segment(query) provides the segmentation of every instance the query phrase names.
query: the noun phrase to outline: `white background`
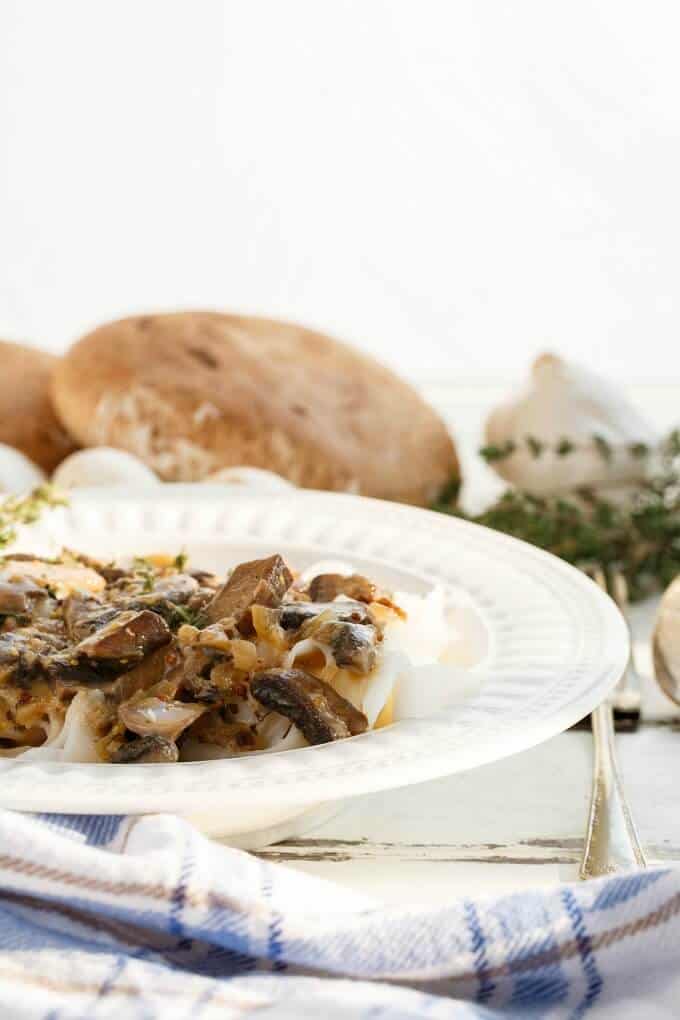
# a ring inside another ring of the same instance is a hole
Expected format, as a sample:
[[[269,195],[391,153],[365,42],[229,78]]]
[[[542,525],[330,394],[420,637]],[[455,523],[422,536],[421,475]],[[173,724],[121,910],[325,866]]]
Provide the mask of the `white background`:
[[[192,306],[237,309],[296,319],[327,330],[366,348],[417,380],[503,380],[522,373],[531,354],[548,344],[625,381],[678,380],[680,189],[680,10],[675,3],[572,2],[377,0],[0,0],[0,335],[59,350],[97,322],[133,311]]]

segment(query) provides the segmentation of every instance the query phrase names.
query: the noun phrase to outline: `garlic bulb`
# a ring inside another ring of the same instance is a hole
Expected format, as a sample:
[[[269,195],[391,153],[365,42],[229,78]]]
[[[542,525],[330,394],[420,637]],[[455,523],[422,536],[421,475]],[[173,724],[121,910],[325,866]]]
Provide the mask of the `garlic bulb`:
[[[253,490],[264,492],[272,492],[295,488],[294,484],[273,472],[258,468],[246,466],[236,466],[221,469],[204,478],[203,482],[214,483],[223,483],[236,485]]]
[[[52,476],[52,481],[57,488],[68,489],[89,486],[128,486],[137,488],[161,485],[160,481],[153,471],[135,456],[124,451],[108,447],[97,447],[78,451],[72,454],[59,464]]]
[[[514,452],[494,462],[493,467],[504,479],[538,496],[584,487],[613,490],[643,481],[646,473],[645,458],[639,455],[640,443],[652,449],[658,444],[658,434],[615,387],[594,374],[553,354],[544,353],[533,363],[530,382],[522,394],[493,410],[486,423],[486,443],[503,449],[508,443],[516,444]],[[532,447],[532,440],[538,440],[542,448]]]
[[[0,444],[0,492],[7,493],[13,493],[26,492],[40,485],[46,481],[46,475],[35,463],[18,450],[8,445]]]
[[[670,584],[663,596],[658,611],[652,645],[655,672],[658,683],[667,695],[676,703],[680,702],[680,577]]]

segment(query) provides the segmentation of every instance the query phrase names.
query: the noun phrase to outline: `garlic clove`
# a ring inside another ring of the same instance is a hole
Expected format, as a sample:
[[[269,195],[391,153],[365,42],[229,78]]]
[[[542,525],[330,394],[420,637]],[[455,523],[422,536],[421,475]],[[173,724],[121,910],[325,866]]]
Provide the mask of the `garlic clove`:
[[[544,353],[534,362],[529,383],[522,393],[494,410],[487,420],[485,432],[486,444],[503,448],[509,441],[517,445],[515,451],[492,465],[500,476],[517,486],[539,496],[584,487],[614,489],[639,483],[646,477],[646,458],[637,457],[630,447],[642,442],[652,450],[657,446],[660,437],[617,388],[593,373],[556,355]],[[545,445],[537,457],[527,445],[527,437],[533,437]],[[558,444],[566,438],[574,448],[564,456],[557,452]],[[597,436],[607,445],[598,445]]]
[[[127,452],[108,447],[96,447],[77,451],[60,463],[52,476],[52,482],[58,488],[64,490],[88,486],[128,486],[137,488],[161,485],[160,481],[153,471],[138,458]]]
[[[119,707],[119,718],[127,729],[140,736],[154,735],[176,740],[180,733],[189,726],[205,712],[207,706],[171,701],[165,701],[153,696],[124,703]]]
[[[0,444],[0,492],[7,493],[15,493],[26,492],[44,483],[47,478],[46,473],[20,451],[8,445]]]
[[[272,492],[296,488],[291,482],[276,473],[263,469],[246,466],[235,466],[221,469],[204,478],[202,482],[228,484],[263,492]]]

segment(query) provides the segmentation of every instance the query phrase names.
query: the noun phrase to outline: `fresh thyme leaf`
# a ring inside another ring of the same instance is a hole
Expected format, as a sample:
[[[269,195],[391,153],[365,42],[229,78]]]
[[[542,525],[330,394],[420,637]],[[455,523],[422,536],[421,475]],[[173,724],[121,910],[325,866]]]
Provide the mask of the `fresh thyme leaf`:
[[[631,456],[637,459],[644,459],[651,453],[648,444],[641,442],[635,442],[628,445],[628,450]]]
[[[177,570],[181,572],[186,568],[189,558],[187,553],[185,549],[182,549],[177,555],[174,560],[174,565]]]
[[[532,435],[528,435],[523,439],[526,447],[534,458],[538,459],[546,451],[551,451],[559,457],[565,457],[589,444],[576,442],[567,437],[563,437],[553,444],[547,442]],[[501,445],[493,444],[482,447],[478,454],[488,463],[495,463],[512,455],[517,450],[517,443],[510,439]],[[592,444],[605,462],[610,462],[614,454],[614,449],[609,441],[599,434],[594,434],[591,438]],[[649,446],[643,442],[634,442],[627,445],[628,452],[635,458],[642,459],[651,453]],[[680,456],[680,429],[672,434],[667,442],[671,444],[673,455]]]
[[[598,434],[593,434],[592,439],[597,451],[605,462],[611,461],[613,454],[612,448],[609,442],[602,436]]]
[[[481,457],[489,463],[497,462],[506,458],[514,453],[516,449],[516,445],[514,441],[508,440],[501,446],[492,444],[481,448],[479,452]]]
[[[35,523],[46,508],[68,504],[68,499],[47,483],[36,488],[26,495],[8,497],[0,505],[0,548],[5,547],[16,539],[18,525]]]
[[[143,557],[135,557],[133,560],[133,570],[143,583],[143,592],[147,593],[153,591],[156,578],[156,572],[151,562]]]
[[[205,623],[205,617],[202,609],[193,609],[186,606],[178,605],[173,603],[171,615],[167,622],[174,631],[182,624],[188,624],[201,628]]]
[[[528,435],[525,440],[527,447],[534,458],[538,458],[542,453],[546,444],[539,440],[534,436]]]
[[[664,453],[667,457],[672,459],[676,457],[680,456],[680,429],[675,429],[670,434],[665,441],[663,445],[663,449]]]
[[[442,487],[437,500],[437,505],[440,504],[446,506],[456,503],[460,493],[461,481],[459,475],[455,475]]]

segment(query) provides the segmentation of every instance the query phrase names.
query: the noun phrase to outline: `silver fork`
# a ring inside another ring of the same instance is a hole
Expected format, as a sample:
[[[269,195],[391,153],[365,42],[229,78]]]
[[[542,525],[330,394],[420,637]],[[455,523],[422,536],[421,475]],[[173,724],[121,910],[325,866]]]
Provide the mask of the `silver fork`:
[[[590,810],[579,877],[587,879],[639,867],[646,867],[646,861],[629,807],[625,798],[615,750],[614,710],[620,696],[622,704],[632,705],[639,721],[639,680],[636,701],[633,693],[628,696],[627,667],[611,698],[604,701],[592,712],[591,719],[594,747],[594,759]],[[608,590],[605,574],[600,567],[589,574],[604,591]]]
[[[611,695],[615,731],[620,732],[632,732],[638,729],[641,712],[641,683],[634,656],[633,643],[629,617],[629,603],[627,582],[622,572],[616,568],[610,568],[608,575],[601,566],[595,566],[590,574],[593,579],[603,590],[609,594],[621,612],[629,632],[630,642],[630,654],[624,673]]]

